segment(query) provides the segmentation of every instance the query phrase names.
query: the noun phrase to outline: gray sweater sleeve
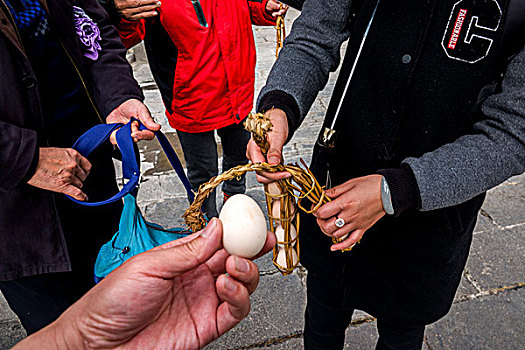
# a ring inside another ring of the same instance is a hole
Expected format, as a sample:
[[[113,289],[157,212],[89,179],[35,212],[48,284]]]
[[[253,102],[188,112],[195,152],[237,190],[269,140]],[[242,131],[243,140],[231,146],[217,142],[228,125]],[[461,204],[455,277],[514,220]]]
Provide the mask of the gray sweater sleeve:
[[[298,126],[309,110],[319,91],[323,89],[327,82],[329,72],[335,71],[340,61],[340,46],[349,36],[348,20],[349,21],[351,0],[310,0],[305,2],[301,14],[294,22],[290,34],[285,40],[285,44],[276,62],[272,68],[266,83],[259,96],[258,105],[266,93],[277,90],[285,92],[294,98],[300,114],[294,124]]]
[[[437,149],[418,158],[408,158],[403,162],[410,166],[416,178],[421,198],[421,210],[426,211],[458,204],[486,191],[512,176],[525,172],[525,47],[521,52],[514,58],[508,67],[502,83],[502,89],[500,93],[491,96],[482,104],[482,111],[485,117],[482,121],[474,124],[471,134],[462,136],[452,143],[443,145]]]

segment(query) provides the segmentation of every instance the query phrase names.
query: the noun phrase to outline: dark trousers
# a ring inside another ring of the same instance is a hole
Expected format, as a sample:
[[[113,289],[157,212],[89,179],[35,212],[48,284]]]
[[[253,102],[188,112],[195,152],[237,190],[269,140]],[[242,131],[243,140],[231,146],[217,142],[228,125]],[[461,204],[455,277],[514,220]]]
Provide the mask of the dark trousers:
[[[304,346],[306,350],[338,350],[344,348],[345,332],[351,321],[353,310],[341,310],[342,287],[328,284],[323,278],[313,275],[308,275],[307,282],[307,304],[305,315]],[[376,346],[376,350],[420,350],[422,346],[425,325],[410,325],[399,323],[389,323],[378,319],[377,324],[379,339]]]
[[[81,283],[73,281],[76,275],[70,272],[58,273],[38,275],[19,279],[12,281],[0,281],[0,289],[4,295],[10,307],[18,316],[28,335],[34,333],[57,319],[66,309],[80,298],[94,283],[87,278]]]
[[[34,333],[55,320],[64,311],[90,289],[94,286],[94,265],[101,246],[108,241],[118,229],[119,220],[122,209],[122,203],[118,202],[96,207],[85,207],[74,203],[61,194],[56,194],[55,199],[58,212],[66,243],[72,272],[50,273],[22,278],[12,281],[0,281],[0,290],[4,295],[10,307],[17,315],[28,334]],[[91,201],[98,201],[106,198],[118,191],[116,183],[110,179],[114,179],[113,164],[111,158],[107,157],[102,164],[94,165],[84,187]]]
[[[197,191],[200,185],[207,182],[213,177],[218,175],[218,159],[217,146],[215,139],[214,131],[195,133],[190,133],[177,131],[178,136],[182,146],[186,163],[189,181],[194,191]],[[248,163],[246,156],[246,147],[250,137],[250,133],[244,129],[243,123],[231,125],[217,130],[217,134],[221,139],[223,154],[222,170],[225,171],[238,165],[242,165]],[[225,194],[230,195],[244,193],[246,188],[244,175],[240,178],[224,182],[222,189]],[[214,190],[204,202],[202,208],[209,218],[218,216],[216,205],[215,192]]]

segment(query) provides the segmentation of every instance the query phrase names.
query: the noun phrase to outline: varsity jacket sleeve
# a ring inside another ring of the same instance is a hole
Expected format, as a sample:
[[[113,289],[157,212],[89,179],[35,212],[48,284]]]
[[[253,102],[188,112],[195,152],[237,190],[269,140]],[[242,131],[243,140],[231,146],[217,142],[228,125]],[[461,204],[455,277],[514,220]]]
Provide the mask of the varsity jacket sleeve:
[[[485,118],[474,125],[470,133],[459,138],[454,142],[442,146],[432,152],[427,153],[418,158],[408,158],[402,162],[408,165],[416,179],[421,201],[420,209],[426,211],[458,204],[486,191],[514,175],[522,174],[525,169],[525,46],[521,51],[510,63],[504,76],[500,92],[487,98],[482,106],[482,111]]]
[[[256,25],[267,26],[275,25],[277,19],[273,17],[266,12],[266,7],[268,0],[247,0],[250,12],[251,19],[252,23]]]
[[[81,0],[80,5],[99,27],[102,40],[100,42],[102,49],[99,53],[98,59],[94,61],[86,59],[88,72],[89,72],[93,97],[104,118],[115,108],[128,99],[133,98],[143,101],[144,98],[140,88],[133,76],[132,69],[125,57],[126,50],[120,39],[116,28],[112,25],[106,12],[96,0]]]
[[[310,0],[305,2],[301,14],[295,21],[290,34],[285,40],[284,45],[275,64],[272,68],[266,83],[259,96],[257,110],[263,112],[273,107],[283,109],[286,113],[288,119],[290,131],[289,140],[308,112],[319,91],[323,89],[327,82],[329,73],[335,71],[340,61],[340,46],[349,36],[348,24],[350,13],[351,0]]]

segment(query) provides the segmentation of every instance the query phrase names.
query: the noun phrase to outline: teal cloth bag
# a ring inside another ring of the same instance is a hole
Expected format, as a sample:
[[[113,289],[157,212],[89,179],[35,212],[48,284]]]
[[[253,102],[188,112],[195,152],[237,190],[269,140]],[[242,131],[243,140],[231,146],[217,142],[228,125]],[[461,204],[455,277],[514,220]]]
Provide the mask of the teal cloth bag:
[[[131,194],[127,194],[124,198],[124,206],[119,225],[119,231],[114,235],[112,239],[101,247],[95,265],[94,273],[96,283],[106,276],[112,271],[119,266],[125,261],[135,255],[139,254],[152,248],[185,236],[190,232],[180,228],[164,229],[162,226],[146,221],[137,205],[135,196]]]
[[[111,203],[123,198],[124,206],[119,225],[119,230],[112,239],[101,247],[95,265],[94,276],[97,283],[128,259],[152,248],[188,235],[191,231],[180,228],[165,229],[161,226],[145,220],[137,204],[136,198],[140,176],[139,158],[135,151],[131,135],[131,122],[127,124],[110,124],[98,125],[89,130],[78,139],[73,148],[86,157],[101,144],[106,141],[114,130],[119,129],[116,134],[117,143],[122,154],[122,167],[123,177],[128,180],[121,191],[106,200],[98,202],[84,202],[68,197],[77,203],[87,206],[96,206]],[[170,143],[159,130],[155,134],[168,159],[184,185],[190,200],[194,197],[191,187],[180,162]],[[141,125],[141,130],[146,129]]]

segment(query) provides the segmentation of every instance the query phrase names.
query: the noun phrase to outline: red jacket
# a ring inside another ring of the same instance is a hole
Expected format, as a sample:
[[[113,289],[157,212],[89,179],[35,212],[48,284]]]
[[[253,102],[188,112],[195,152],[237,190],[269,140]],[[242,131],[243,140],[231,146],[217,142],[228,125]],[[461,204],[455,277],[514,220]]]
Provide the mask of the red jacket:
[[[171,99],[163,97],[166,105],[166,114],[172,127],[185,132],[203,132],[217,129],[242,121],[252,109],[254,94],[256,56],[254,39],[252,31],[252,23],[259,25],[273,25],[276,20],[265,12],[267,0],[258,1],[242,0],[174,0],[163,2],[159,12],[162,25],[177,48],[178,53],[171,94]],[[137,41],[130,33],[128,25],[121,25],[121,35],[126,44],[132,44]],[[199,5],[204,16],[199,18]],[[144,24],[134,24],[140,28]]]

